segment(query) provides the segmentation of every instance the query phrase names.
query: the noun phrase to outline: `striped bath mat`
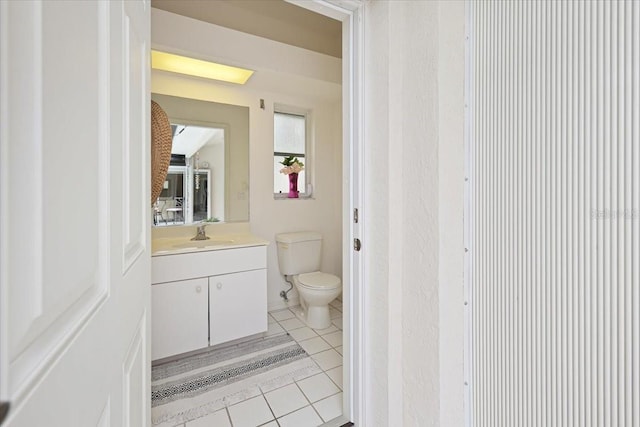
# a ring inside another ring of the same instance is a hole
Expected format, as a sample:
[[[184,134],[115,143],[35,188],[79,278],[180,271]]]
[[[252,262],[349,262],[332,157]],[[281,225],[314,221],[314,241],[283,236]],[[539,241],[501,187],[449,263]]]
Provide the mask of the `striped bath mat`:
[[[288,334],[258,339],[224,348],[215,349],[152,367],[152,426],[173,426],[205,416],[220,409],[291,383],[295,380],[307,377],[321,371],[305,351]]]

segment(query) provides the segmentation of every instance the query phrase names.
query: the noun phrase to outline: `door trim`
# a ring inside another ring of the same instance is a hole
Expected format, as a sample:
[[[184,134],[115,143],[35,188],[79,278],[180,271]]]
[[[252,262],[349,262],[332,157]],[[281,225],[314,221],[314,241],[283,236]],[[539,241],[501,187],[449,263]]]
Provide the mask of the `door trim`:
[[[363,212],[364,178],[363,156],[364,144],[364,10],[365,2],[358,0],[286,0],[301,7],[341,21],[343,50],[342,65],[343,160],[342,216],[343,278],[343,331],[344,335],[343,370],[344,387],[343,418],[358,425],[365,425],[366,379],[364,350],[365,302],[365,297],[362,284],[365,270],[362,253],[366,250],[366,246],[359,252],[353,250],[353,239],[362,237],[365,225],[364,220],[366,216]],[[354,223],[352,214],[355,207],[360,211],[358,224]]]

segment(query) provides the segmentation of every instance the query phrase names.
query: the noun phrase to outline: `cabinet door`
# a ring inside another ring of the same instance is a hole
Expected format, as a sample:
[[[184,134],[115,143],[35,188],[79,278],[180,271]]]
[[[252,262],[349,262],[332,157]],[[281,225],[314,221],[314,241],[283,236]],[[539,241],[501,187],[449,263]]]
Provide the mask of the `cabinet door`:
[[[207,278],[196,279],[152,285],[152,359],[154,360],[198,349],[207,347],[208,343],[208,283]]]
[[[209,277],[210,321],[210,346],[266,331],[267,327],[266,269],[249,271]]]

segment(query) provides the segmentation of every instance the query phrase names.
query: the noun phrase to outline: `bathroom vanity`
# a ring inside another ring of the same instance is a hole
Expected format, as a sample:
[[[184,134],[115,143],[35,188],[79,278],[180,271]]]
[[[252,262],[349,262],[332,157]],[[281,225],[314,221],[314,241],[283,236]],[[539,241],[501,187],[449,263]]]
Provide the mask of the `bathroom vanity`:
[[[268,242],[246,233],[226,235],[211,235],[209,240],[193,241],[186,237],[154,238],[152,264],[152,359],[156,360],[231,341],[267,331],[267,259],[266,246]]]

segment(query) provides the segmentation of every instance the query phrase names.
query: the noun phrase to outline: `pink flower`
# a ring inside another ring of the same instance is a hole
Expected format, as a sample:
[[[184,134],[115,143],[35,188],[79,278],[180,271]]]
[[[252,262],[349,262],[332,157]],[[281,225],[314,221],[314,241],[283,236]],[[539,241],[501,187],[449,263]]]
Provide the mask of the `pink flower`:
[[[299,173],[302,169],[303,171],[303,166],[296,162],[295,162],[290,165],[291,166],[286,166],[281,169],[280,172],[281,173],[288,175],[292,173]]]

